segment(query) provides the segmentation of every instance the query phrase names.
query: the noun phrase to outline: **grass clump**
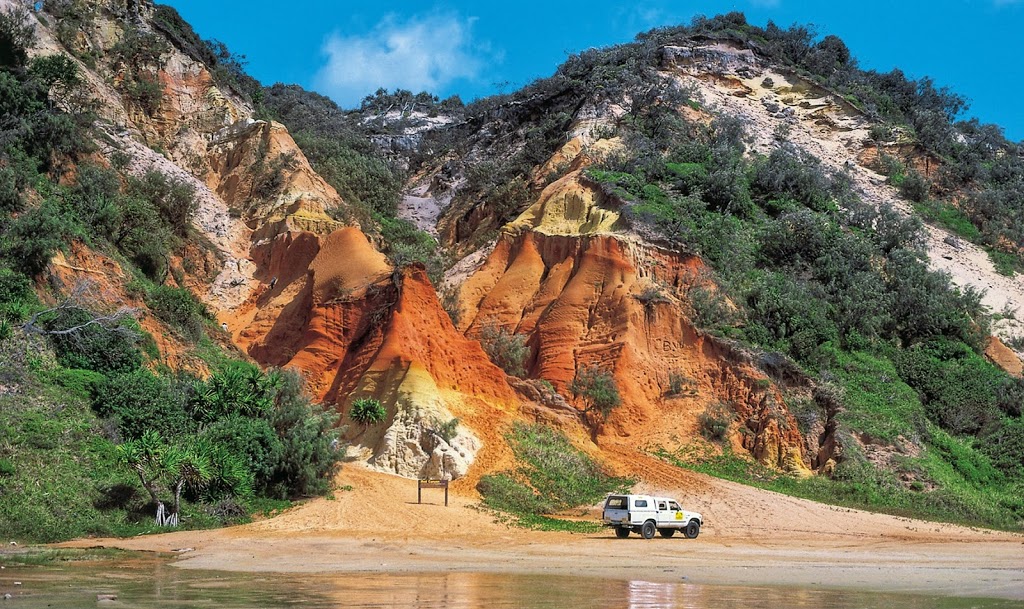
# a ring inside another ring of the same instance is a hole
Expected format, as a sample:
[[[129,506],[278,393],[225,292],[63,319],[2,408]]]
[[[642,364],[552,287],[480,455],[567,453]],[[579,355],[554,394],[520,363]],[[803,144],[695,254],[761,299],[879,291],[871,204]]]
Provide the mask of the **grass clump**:
[[[705,411],[699,415],[698,420],[699,431],[704,438],[710,441],[723,441],[727,436],[728,430],[735,418],[734,410],[727,404],[719,402],[712,405],[709,405]]]
[[[914,204],[914,209],[926,220],[939,225],[963,239],[976,243],[982,242],[982,233],[972,222],[969,216],[959,208],[945,201],[927,199]]]
[[[382,422],[385,418],[387,413],[385,408],[378,400],[371,398],[359,398],[353,401],[350,411],[350,416],[352,420],[365,426],[376,424]]]
[[[574,507],[595,503],[609,493],[622,491],[632,485],[633,480],[609,476],[599,464],[571,444],[566,436],[559,431],[537,424],[531,425],[516,423],[506,436],[520,465],[516,470],[484,476],[477,486],[484,498],[484,504],[493,509],[513,515],[519,525],[548,530],[579,530],[582,525],[549,518],[548,514]]]
[[[839,420],[848,427],[881,441],[892,441],[901,435],[908,438],[916,436],[924,424],[925,414],[916,391],[902,380],[893,363],[882,357],[863,352],[850,353],[829,347],[823,350],[831,359],[829,369],[841,386],[843,410],[838,415]]]

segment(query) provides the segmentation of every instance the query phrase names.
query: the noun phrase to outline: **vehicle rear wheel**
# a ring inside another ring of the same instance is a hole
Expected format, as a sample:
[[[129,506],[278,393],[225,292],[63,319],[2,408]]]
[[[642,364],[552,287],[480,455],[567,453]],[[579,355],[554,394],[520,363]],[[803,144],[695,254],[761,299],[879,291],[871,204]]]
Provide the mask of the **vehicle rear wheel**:
[[[671,538],[675,533],[677,529],[667,528],[658,528],[658,532],[662,537],[667,538]]]
[[[648,521],[643,524],[641,530],[641,534],[644,539],[651,539],[655,535],[656,527],[654,521]]]
[[[685,537],[692,539],[697,538],[699,534],[700,528],[699,522],[695,520],[691,520],[687,525],[684,531]]]
[[[621,526],[617,526],[615,529],[615,533],[616,537],[621,538],[626,538],[629,536],[630,530],[629,528]]]

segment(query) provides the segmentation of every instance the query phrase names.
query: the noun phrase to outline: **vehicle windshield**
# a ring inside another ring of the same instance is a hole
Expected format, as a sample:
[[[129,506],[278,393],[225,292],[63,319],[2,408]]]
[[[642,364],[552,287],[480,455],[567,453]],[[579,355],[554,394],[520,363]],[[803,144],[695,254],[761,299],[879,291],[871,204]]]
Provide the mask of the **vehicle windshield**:
[[[605,506],[606,508],[615,509],[627,509],[627,498],[623,496],[610,496],[607,500]]]

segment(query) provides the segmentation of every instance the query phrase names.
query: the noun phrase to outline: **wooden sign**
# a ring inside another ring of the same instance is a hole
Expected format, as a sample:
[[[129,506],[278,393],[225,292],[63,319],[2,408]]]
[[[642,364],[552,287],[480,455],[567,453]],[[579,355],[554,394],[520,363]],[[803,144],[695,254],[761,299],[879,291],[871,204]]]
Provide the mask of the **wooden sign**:
[[[427,488],[443,488],[445,492],[445,506],[448,507],[448,490],[449,482],[448,480],[434,479],[420,479],[418,482],[418,503],[422,503],[422,489]]]

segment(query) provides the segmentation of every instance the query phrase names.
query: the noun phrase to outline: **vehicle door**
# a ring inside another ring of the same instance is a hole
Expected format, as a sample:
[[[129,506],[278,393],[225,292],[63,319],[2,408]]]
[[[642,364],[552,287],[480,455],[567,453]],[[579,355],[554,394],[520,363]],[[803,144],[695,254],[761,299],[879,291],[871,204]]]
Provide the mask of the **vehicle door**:
[[[684,520],[685,516],[684,512],[680,506],[676,501],[669,500],[666,513],[666,520],[671,526],[680,527],[684,526],[685,522]]]
[[[674,515],[671,510],[671,501],[663,498],[659,498],[655,500],[657,512],[657,521],[659,528],[674,525]]]

